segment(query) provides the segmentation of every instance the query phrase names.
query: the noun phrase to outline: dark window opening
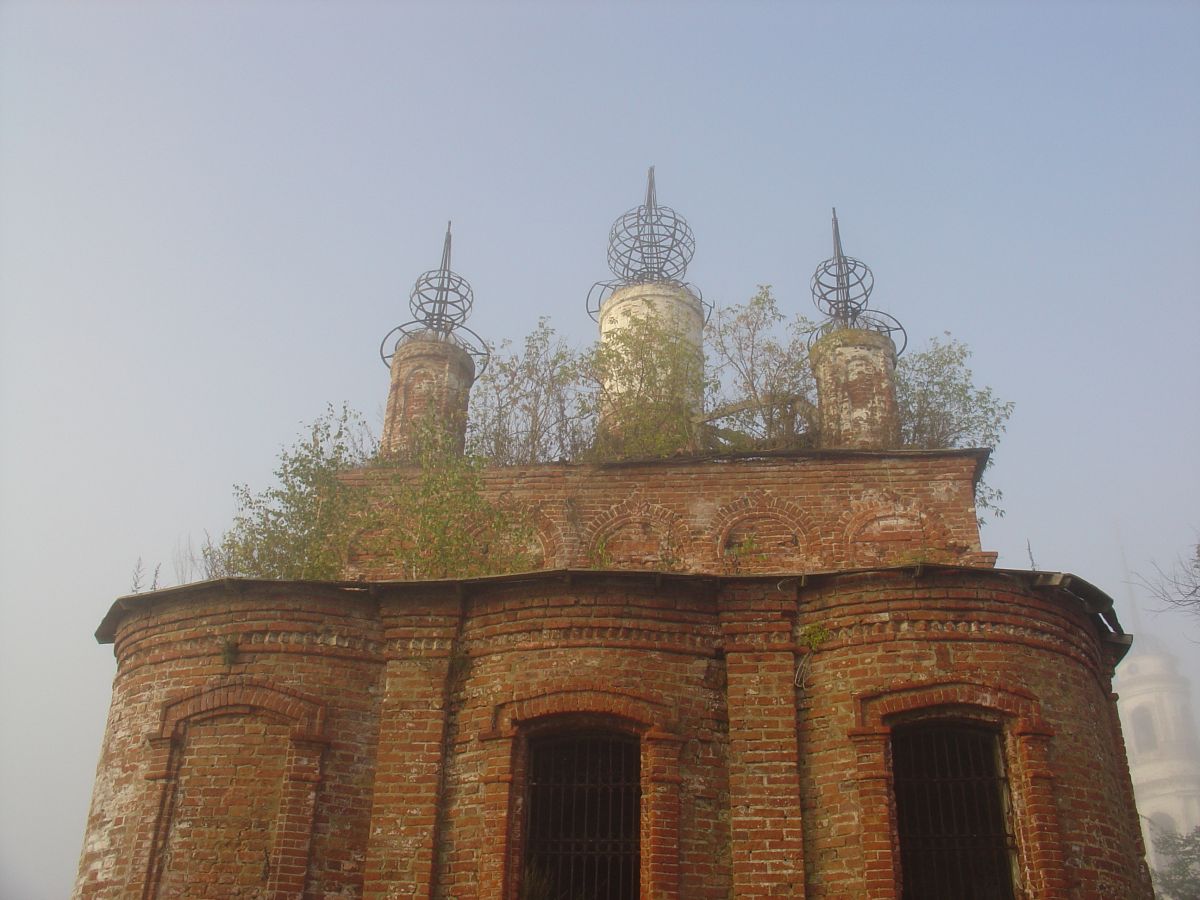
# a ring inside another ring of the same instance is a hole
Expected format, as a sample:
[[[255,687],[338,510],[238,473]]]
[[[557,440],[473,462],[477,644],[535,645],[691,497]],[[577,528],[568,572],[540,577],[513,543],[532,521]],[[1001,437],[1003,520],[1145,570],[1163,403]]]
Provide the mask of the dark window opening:
[[[530,739],[528,762],[528,814],[525,855],[521,886],[521,900],[636,900],[639,896],[640,838],[640,751],[638,738],[615,733],[593,732],[581,734],[559,734]]]
[[[1001,761],[998,734],[986,728],[962,723],[934,722],[895,727],[892,738],[893,771],[904,900],[1013,900],[1014,843],[1008,826],[1007,787]]]
[[[1158,746],[1157,736],[1151,712],[1148,708],[1143,706],[1136,709],[1132,712],[1131,717],[1134,734],[1135,747],[1138,752],[1151,752],[1156,750]]]

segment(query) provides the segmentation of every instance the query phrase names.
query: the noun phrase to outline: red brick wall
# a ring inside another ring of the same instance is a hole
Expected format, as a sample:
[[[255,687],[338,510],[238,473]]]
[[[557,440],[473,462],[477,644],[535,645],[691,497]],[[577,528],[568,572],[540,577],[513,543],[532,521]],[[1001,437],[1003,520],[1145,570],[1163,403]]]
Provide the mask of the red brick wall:
[[[636,736],[641,750],[641,864],[643,896],[659,898],[896,898],[900,876],[891,795],[889,729],[918,716],[983,721],[999,735],[1012,801],[1021,885],[1031,898],[1151,897],[1108,680],[1120,649],[1076,595],[1029,574],[996,571],[979,547],[972,492],[978,452],[850,452],[713,461],[684,460],[605,466],[541,466],[490,470],[486,490],[515,497],[533,509],[547,572],[468,582],[380,582],[401,563],[381,557],[357,559],[358,584],[227,582],[165,590],[118,601],[100,631],[115,641],[118,670],[77,885],[78,897],[222,896],[237,886],[243,896],[516,900],[522,857],[527,741],[548,730],[598,726]],[[389,482],[366,469],[351,478],[381,493]],[[855,574],[846,568],[896,566]]]
[[[182,742],[170,825],[164,841],[162,872],[158,896],[224,899],[235,895],[250,898],[266,897],[288,750],[289,725],[250,712],[230,713],[190,725]]]
[[[361,889],[379,720],[380,643],[375,605],[365,598],[312,585],[234,586],[216,585],[197,595],[161,592],[121,622],[114,639],[118,667],[76,889],[80,897],[140,897],[143,883],[161,878],[164,897],[183,874],[179,854],[172,851],[183,840],[197,841],[197,829],[224,830],[249,828],[254,857],[228,859],[226,848],[211,851],[247,884],[247,896],[273,896],[298,883],[319,896],[343,891],[355,897]],[[249,803],[225,806],[223,820],[215,796],[236,798],[235,784],[255,784]],[[261,847],[267,847],[270,865],[263,867]],[[278,804],[273,818],[263,807]],[[263,740],[249,739],[262,730]]]
[[[198,884],[242,884],[244,896],[512,898],[520,866],[525,741],[539,730],[599,725],[637,735],[642,749],[642,880],[644,896],[689,898],[760,897],[896,897],[897,869],[887,753],[889,727],[918,715],[985,720],[1000,733],[1013,804],[1022,882],[1030,897],[1149,897],[1123,759],[1113,739],[1108,656],[1100,627],[1072,594],[1000,571],[925,569],[780,579],[565,571],[467,583],[332,586],[235,582],[160,592],[126,601],[115,636],[119,668],[76,895],[139,898],[147,881],[167,897],[186,876],[196,897],[221,895]],[[814,653],[804,645],[807,626],[829,631]],[[243,832],[236,853],[215,835]]]
[[[669,460],[636,464],[527,466],[485,470],[486,491],[517,500],[532,509],[543,566],[550,568],[633,568],[718,573],[825,571],[848,567],[904,564],[918,560],[991,566],[996,555],[981,553],[974,500],[974,482],[982,451],[809,452],[725,460]],[[353,561],[350,576],[371,579],[404,578],[401,561],[362,554]],[[368,468],[352,477],[379,492],[388,490],[387,475]]]
[[[887,733],[892,724],[916,716],[935,715],[986,722],[999,729],[1016,820],[1021,879],[1030,897],[1147,897],[1151,894],[1142,874],[1136,816],[1127,794],[1128,775],[1111,733],[1110,671],[1094,626],[1077,602],[1065,602],[1060,592],[1027,587],[1000,573],[842,576],[802,595],[796,629],[817,622],[829,631],[829,639],[813,654],[798,699],[804,816],[809,898],[890,896],[898,869],[889,792]],[[864,832],[878,836],[864,842]]]

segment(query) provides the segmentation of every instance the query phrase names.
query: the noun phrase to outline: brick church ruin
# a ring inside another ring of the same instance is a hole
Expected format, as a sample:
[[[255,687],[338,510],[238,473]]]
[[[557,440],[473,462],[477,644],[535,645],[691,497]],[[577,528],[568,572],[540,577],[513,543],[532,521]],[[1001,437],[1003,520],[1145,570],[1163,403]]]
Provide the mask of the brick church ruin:
[[[533,512],[535,570],[488,577],[398,581],[395,559],[358,555],[340,582],[219,579],[118,598],[96,632],[117,657],[117,672],[74,896],[90,898],[440,898],[444,900],[627,900],[631,898],[1151,898],[1111,676],[1130,645],[1104,592],[1072,574],[999,568],[981,545],[974,492],[989,451],[900,448],[891,328],[866,309],[859,262],[841,254],[840,243],[813,283],[828,286],[829,318],[810,349],[819,398],[819,443],[807,450],[487,468],[485,492],[520,498]],[[476,364],[462,335],[461,280],[449,270],[449,253],[417,320],[390,348],[391,379],[381,453],[403,452],[418,420],[432,411],[460,440]],[[630,310],[659,317],[700,346],[704,307],[681,278],[693,244],[685,223],[655,207],[654,194],[614,226],[615,274],[596,307],[603,336]],[[389,483],[375,466],[346,476],[385,502]]]

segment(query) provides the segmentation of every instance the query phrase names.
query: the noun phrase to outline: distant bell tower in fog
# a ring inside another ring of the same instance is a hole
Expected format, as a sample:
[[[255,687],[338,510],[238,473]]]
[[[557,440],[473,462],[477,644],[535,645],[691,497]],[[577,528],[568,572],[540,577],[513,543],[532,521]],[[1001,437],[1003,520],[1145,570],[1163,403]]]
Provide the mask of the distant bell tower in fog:
[[[1157,868],[1158,860],[1153,841],[1154,834],[1164,830],[1184,835],[1200,825],[1200,743],[1192,711],[1189,682],[1178,670],[1178,660],[1161,639],[1140,629],[1135,615],[1134,626],[1137,630],[1132,651],[1117,670],[1116,686],[1119,694],[1119,710],[1126,742],[1130,771],[1150,863]]]

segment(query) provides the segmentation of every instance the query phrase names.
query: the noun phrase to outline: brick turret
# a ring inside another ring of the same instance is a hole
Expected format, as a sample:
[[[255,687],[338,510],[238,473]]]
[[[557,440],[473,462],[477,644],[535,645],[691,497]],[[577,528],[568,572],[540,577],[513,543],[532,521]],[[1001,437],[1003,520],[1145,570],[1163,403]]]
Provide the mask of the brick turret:
[[[405,338],[396,348],[391,361],[391,377],[380,449],[381,454],[404,456],[411,454],[424,429],[436,427],[448,436],[451,446],[461,452],[464,446],[469,391],[477,372],[471,354],[460,346],[433,333],[424,333]]]
[[[880,450],[898,447],[901,442],[895,381],[896,347],[888,335],[877,331],[857,329],[840,329],[827,334],[814,343],[810,351],[811,366],[817,384],[819,404],[820,441],[823,448]]]
[[[409,303],[414,320],[391,330],[381,344],[381,357],[390,370],[390,384],[380,449],[381,455],[412,457],[422,436],[432,428],[446,436],[450,447],[461,453],[464,448],[469,391],[477,374],[476,358],[487,361],[487,350],[477,335],[464,325],[474,301],[469,283],[451,270],[451,230],[448,222],[440,267],[422,274],[414,284]]]
[[[602,303],[598,317],[602,342],[611,341],[615,332],[639,320],[651,321],[681,339],[682,347],[688,352],[694,352],[697,362],[703,359],[703,330],[705,315],[703,303],[683,285],[675,282],[632,283],[617,289]],[[619,378],[614,377],[604,387],[606,397],[612,402],[619,401],[627,386],[621,384]],[[702,383],[696,378],[692,395],[686,398],[687,405],[695,412],[700,412],[702,405]]]

